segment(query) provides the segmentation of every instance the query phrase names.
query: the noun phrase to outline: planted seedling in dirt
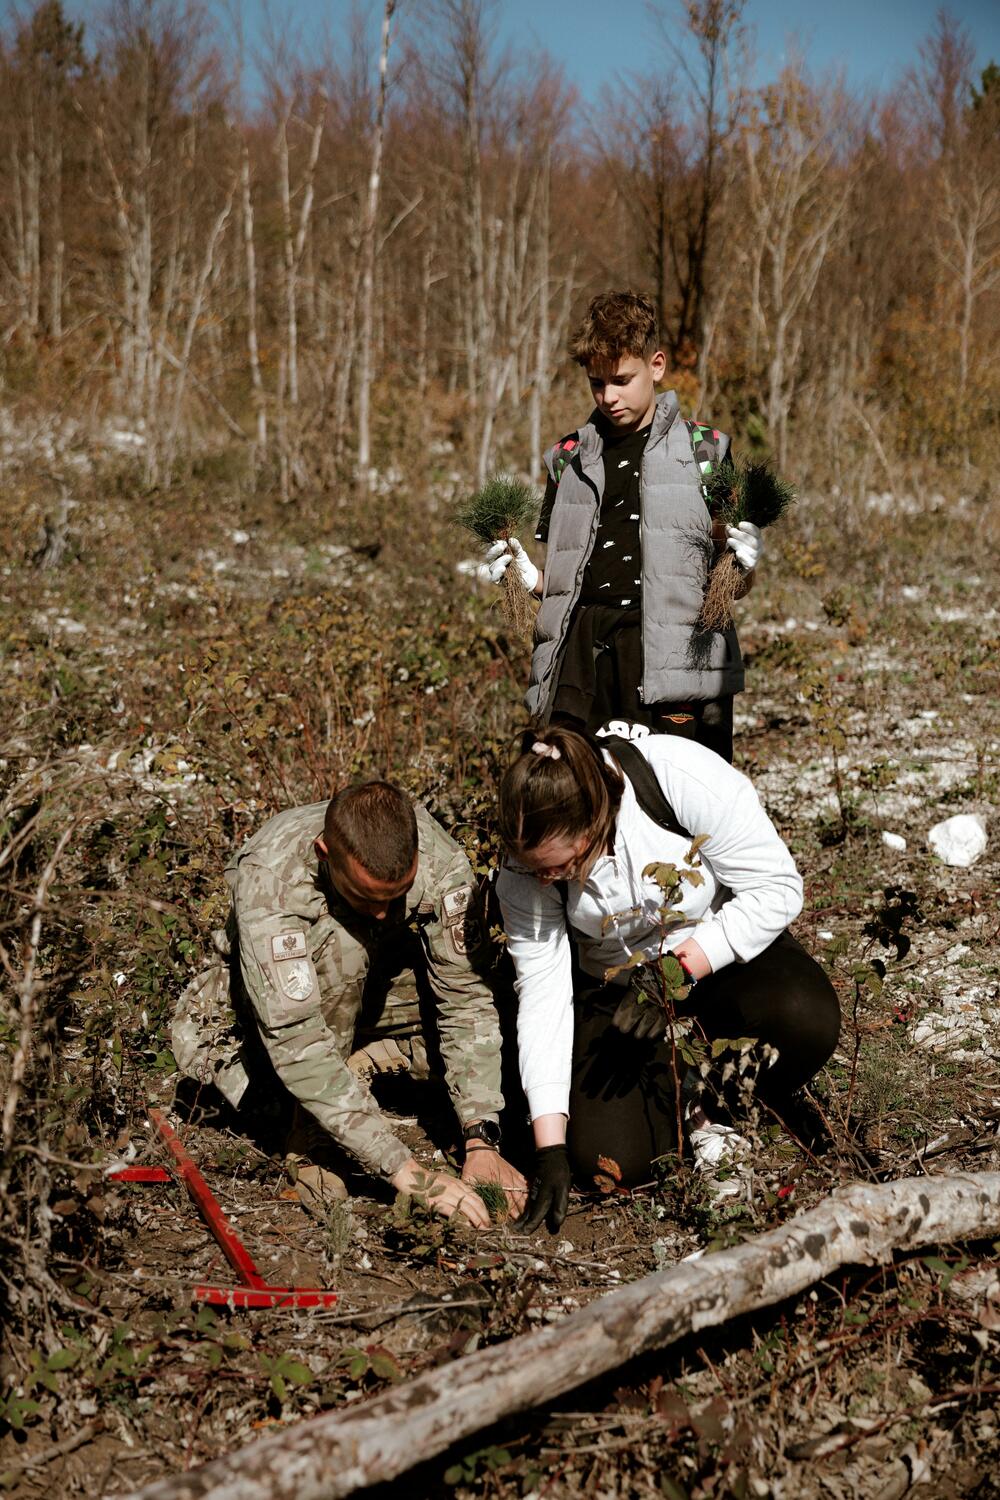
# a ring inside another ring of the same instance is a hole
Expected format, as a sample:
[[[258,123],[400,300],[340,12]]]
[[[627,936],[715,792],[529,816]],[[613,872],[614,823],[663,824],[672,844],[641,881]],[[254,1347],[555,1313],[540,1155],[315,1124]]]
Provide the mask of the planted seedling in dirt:
[[[396,1384],[404,1378],[404,1372],[396,1356],[382,1344],[370,1343],[360,1347],[353,1346],[343,1349],[335,1362],[336,1369],[340,1371],[359,1389],[370,1389],[385,1383]]]
[[[534,488],[504,473],[496,473],[476,492],[461,502],[455,513],[457,521],[487,547],[499,541],[507,543],[518,539],[518,533],[533,524],[538,508],[538,498]],[[503,576],[502,608],[508,624],[518,635],[527,636],[530,632],[534,616],[529,595],[516,566],[510,565]]]
[[[261,1373],[267,1378],[272,1393],[283,1408],[289,1400],[290,1387],[306,1387],[314,1381],[314,1373],[307,1363],[295,1356],[289,1351],[283,1351],[272,1356],[262,1353],[258,1354],[258,1362]]]
[[[733,461],[727,458],[718,468],[703,476],[702,485],[712,518],[730,527],[749,522],[763,530],[778,521],[793,502],[795,490],[774,472],[767,461],[748,459]],[[712,568],[698,623],[705,630],[728,630],[734,625],[733,605],[738,595],[745,572],[731,550],[727,549]]]
[[[492,1222],[497,1223],[506,1222],[510,1216],[510,1207],[506,1192],[501,1183],[490,1181],[475,1183],[475,1190],[487,1208]]]

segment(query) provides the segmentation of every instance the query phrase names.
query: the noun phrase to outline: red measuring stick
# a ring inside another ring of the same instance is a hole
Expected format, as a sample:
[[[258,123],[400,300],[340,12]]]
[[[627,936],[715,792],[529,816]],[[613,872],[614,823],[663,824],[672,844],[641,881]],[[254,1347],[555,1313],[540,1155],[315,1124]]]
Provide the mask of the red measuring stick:
[[[265,1307],[294,1308],[328,1307],[336,1305],[339,1295],[335,1292],[299,1288],[287,1289],[266,1286],[261,1288],[238,1287],[226,1288],[197,1285],[194,1289],[195,1301],[238,1308],[261,1308]]]
[[[173,1158],[178,1172],[217,1242],[240,1278],[242,1285],[228,1288],[203,1285],[194,1287],[194,1301],[234,1308],[305,1308],[334,1306],[338,1301],[338,1293],[319,1289],[271,1287],[267,1284],[194,1162],[183,1146],[175,1130],[160,1110],[151,1107],[150,1117]],[[171,1175],[165,1168],[133,1166],[108,1174],[111,1180],[156,1183],[171,1182]]]
[[[171,1175],[165,1168],[155,1167],[129,1166],[107,1174],[110,1181],[124,1181],[144,1183],[166,1183],[172,1181]]]
[[[245,1287],[266,1288],[267,1284],[259,1272],[252,1258],[240,1240],[191,1157],[186,1151],[172,1126],[159,1109],[149,1108],[150,1117],[176,1162],[178,1171],[204,1218],[213,1236]]]

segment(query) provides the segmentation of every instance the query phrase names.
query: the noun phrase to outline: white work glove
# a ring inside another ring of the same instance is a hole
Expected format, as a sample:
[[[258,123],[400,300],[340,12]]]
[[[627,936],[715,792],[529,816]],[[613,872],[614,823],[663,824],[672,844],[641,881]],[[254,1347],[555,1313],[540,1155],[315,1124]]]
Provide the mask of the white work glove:
[[[742,567],[748,572],[757,567],[763,552],[762,530],[752,522],[744,521],[735,526],[727,526],[727,547],[731,550]]]
[[[528,592],[533,592],[539,577],[539,571],[531,561],[521,543],[514,537],[507,541],[498,541],[492,544],[486,552],[484,562],[478,567],[478,576],[483,582],[501,583],[510,564],[514,562],[523,583]]]

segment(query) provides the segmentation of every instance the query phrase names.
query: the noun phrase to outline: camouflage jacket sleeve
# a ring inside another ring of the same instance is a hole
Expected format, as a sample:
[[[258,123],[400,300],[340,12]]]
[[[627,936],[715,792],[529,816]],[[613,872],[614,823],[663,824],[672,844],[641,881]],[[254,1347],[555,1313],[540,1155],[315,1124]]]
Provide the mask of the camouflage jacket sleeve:
[[[244,988],[256,1018],[262,1041],[281,1082],[333,1139],[374,1174],[390,1180],[412,1156],[410,1150],[395,1137],[366,1086],[348,1067],[322,1014],[318,977],[308,951],[308,924],[275,908],[281,903],[273,898],[262,902],[251,893],[237,893],[236,905],[240,944],[240,965]]]
[[[432,915],[420,924],[421,938],[427,959],[428,979],[438,1001],[438,1031],[449,1091],[461,1124],[476,1119],[497,1119],[504,1102],[501,1091],[501,1041],[498,1017],[490,987],[483,976],[488,962],[488,940],[479,897],[468,862],[456,844],[439,829],[433,836],[433,877],[427,886],[435,907]]]

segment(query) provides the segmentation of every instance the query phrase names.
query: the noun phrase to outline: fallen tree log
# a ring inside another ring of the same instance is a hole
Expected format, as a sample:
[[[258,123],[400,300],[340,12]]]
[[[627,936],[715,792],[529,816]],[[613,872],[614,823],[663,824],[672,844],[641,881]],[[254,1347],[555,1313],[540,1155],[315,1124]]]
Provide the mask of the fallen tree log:
[[[788,1223],[738,1247],[679,1264],[618,1289],[553,1326],[480,1351],[385,1392],[364,1405],[325,1414],[186,1473],[157,1482],[132,1495],[129,1500],[334,1500],[393,1478],[507,1416],[546,1403],[645,1352],[668,1345],[690,1333],[779,1302],[846,1265],[887,1263],[896,1251],[1000,1234],[1000,1173],[908,1179],[878,1186],[858,1185],[841,1190]]]

